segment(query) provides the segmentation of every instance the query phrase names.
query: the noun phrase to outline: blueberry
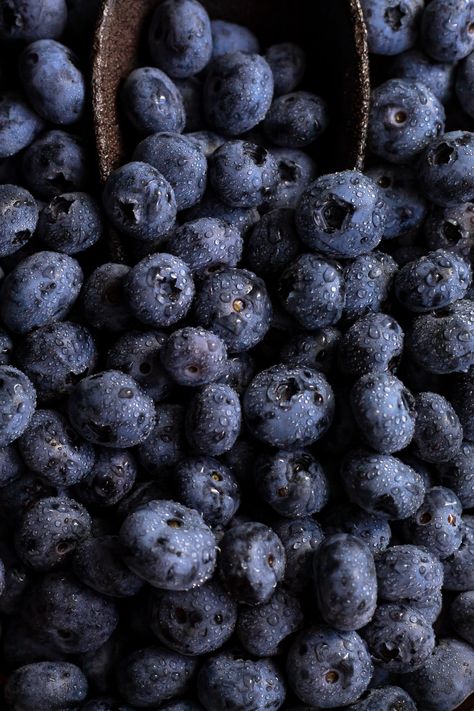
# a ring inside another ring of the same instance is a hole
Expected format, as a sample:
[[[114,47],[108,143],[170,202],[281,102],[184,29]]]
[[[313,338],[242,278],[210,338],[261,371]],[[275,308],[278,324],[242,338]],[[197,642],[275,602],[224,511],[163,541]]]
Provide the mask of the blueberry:
[[[463,520],[461,544],[458,549],[445,559],[443,560],[444,574],[444,589],[452,591],[464,591],[474,589],[474,519],[465,515]]]
[[[336,327],[329,326],[313,332],[305,332],[292,335],[286,344],[285,343],[280,352],[282,362],[290,366],[305,367],[320,371],[326,374],[330,373],[335,366],[337,350],[341,337],[340,331]]]
[[[86,323],[98,329],[113,332],[120,332],[132,328],[134,323],[133,315],[128,305],[125,294],[125,281],[130,271],[129,267],[123,264],[105,263],[96,268],[86,280],[81,294],[82,308]]]
[[[0,365],[10,365],[13,348],[13,342],[9,334],[4,330],[0,328]]]
[[[4,484],[0,489],[0,508],[4,521],[10,526],[17,526],[23,515],[37,502],[43,498],[56,495],[57,490],[44,482],[41,478],[31,473],[20,471],[17,477]]]
[[[420,600],[407,599],[401,600],[399,602],[411,608],[413,608],[423,616],[427,623],[433,625],[440,615],[443,605],[443,598],[441,589],[426,595]]]
[[[278,588],[268,602],[255,606],[243,606],[240,611],[236,630],[237,638],[246,651],[254,656],[261,657],[275,656],[283,650],[289,637],[295,632],[302,627],[303,619],[303,613],[298,598],[283,588]]]
[[[309,451],[294,449],[290,451],[280,450],[274,453],[263,455],[256,462],[255,473],[257,490],[264,501],[268,504],[280,515],[290,518],[314,514],[322,509],[327,503],[329,496],[329,487],[326,473]]]
[[[471,117],[474,115],[474,103],[472,97],[472,92],[474,77],[474,54],[470,53],[460,64],[456,77],[456,82],[455,87],[457,96],[464,111]]]
[[[56,411],[42,409],[35,412],[32,417],[27,428],[18,441],[20,453],[29,470],[38,474],[49,484],[58,487],[67,487],[79,483],[90,472],[95,462],[95,453],[93,447],[79,437],[69,424],[67,418]]]
[[[4,486],[21,475],[24,468],[23,463],[19,455],[15,446],[8,445],[6,446],[0,447],[0,488]]]
[[[470,203],[462,203],[451,207],[444,208],[437,206],[432,206],[424,225],[424,235],[427,246],[431,251],[440,248],[457,253],[469,260],[474,243],[474,206]]]
[[[201,454],[208,454],[212,456],[218,456],[229,450],[235,442],[240,432],[241,426],[241,408],[238,395],[229,386],[212,383],[202,387],[194,396],[188,406],[185,423],[186,435],[189,444],[193,450]]]
[[[472,277],[470,265],[460,256],[454,253],[439,249],[403,266],[395,276],[394,285],[395,294],[400,302],[408,309],[417,313],[423,313],[443,308],[464,297],[469,287]]]
[[[379,165],[367,170],[366,174],[376,182],[382,190],[387,209],[386,214],[386,221],[384,231],[384,239],[394,239],[410,235],[422,225],[427,213],[427,203],[420,193],[415,178],[414,172],[405,166],[396,165],[392,163]]]
[[[0,95],[0,158],[4,158],[15,155],[28,146],[34,141],[44,128],[43,120],[37,115],[26,101],[21,94],[12,91],[6,92],[3,91]]]
[[[363,637],[367,643],[373,659],[376,663],[390,671],[398,673],[406,673],[422,668],[432,653],[435,643],[433,629],[419,612],[409,606],[391,603],[385,603],[378,606],[372,619],[362,632]]]
[[[228,359],[225,364],[225,369],[223,374],[218,378],[217,382],[230,387],[241,396],[247,388],[251,380],[255,374],[255,364],[254,359],[247,353],[245,352]]]
[[[265,211],[280,208],[286,208],[295,209],[302,194],[311,182],[315,180],[317,174],[316,165],[312,158],[301,150],[286,148],[271,148],[270,152],[276,160],[279,177],[278,183],[265,197],[259,209]]]
[[[287,588],[297,593],[308,587],[312,579],[312,562],[314,554],[323,539],[323,533],[318,523],[312,517],[300,517],[296,519],[280,519],[274,522],[272,526],[283,544],[287,562],[284,583]]]
[[[356,171],[345,171],[320,177],[308,187],[301,197],[296,210],[296,224],[301,240],[310,248],[332,257],[353,258],[369,252],[377,246],[383,236],[386,217],[386,206],[381,188],[371,179]]]
[[[306,368],[277,365],[259,373],[251,382],[243,397],[243,409],[247,425],[256,438],[273,446],[283,448],[296,446],[306,446],[312,444],[324,434],[333,420],[335,407],[333,391],[322,373]]]
[[[185,409],[182,405],[169,403],[157,405],[155,425],[146,441],[140,444],[137,449],[138,456],[143,467],[155,478],[159,477],[162,470],[177,464],[184,455],[185,449],[184,421],[185,415]]]
[[[427,490],[422,504],[416,514],[407,520],[406,525],[407,539],[416,545],[423,546],[442,559],[447,557],[460,547],[462,538],[462,504],[452,490],[443,487],[437,486]]]
[[[253,228],[246,242],[246,257],[249,267],[266,278],[271,278],[279,275],[287,264],[295,259],[299,251],[299,241],[294,222],[294,214],[292,209],[279,208],[266,213]]]
[[[381,0],[362,0],[361,4],[364,13],[364,17],[367,24],[369,51],[374,54],[389,55],[396,55],[412,47],[416,42],[418,34],[418,28],[424,5],[422,0]]]
[[[109,447],[130,447],[144,441],[150,434],[154,426],[155,416],[153,401],[141,389],[133,378],[118,371],[110,370],[82,379],[69,396],[68,409],[70,421],[78,433],[90,442]]]
[[[128,705],[126,705],[111,697],[101,697],[88,700],[81,708],[81,711],[135,711]]]
[[[390,68],[390,72],[393,77],[412,80],[425,84],[439,100],[444,104],[448,102],[452,97],[453,90],[455,65],[449,62],[437,62],[432,59],[420,49],[414,48],[400,54],[394,58]]]
[[[435,60],[443,62],[456,62],[469,54],[474,48],[474,38],[472,27],[474,20],[474,3],[470,0],[433,0],[422,14],[421,37],[423,49]]]
[[[415,427],[416,415],[414,398],[401,381],[393,375],[383,372],[370,372],[360,378],[355,384],[351,392],[351,405],[355,419],[365,439],[372,448],[383,454],[391,454],[405,448],[412,440]]]
[[[435,393],[423,392],[416,395],[416,411],[417,415],[415,424],[414,443],[418,455],[422,460],[430,462],[448,462],[456,456],[461,448],[463,432],[461,425],[455,411],[444,397]]]
[[[430,143],[420,156],[418,163],[418,178],[421,191],[430,201],[442,207],[452,207],[464,202],[472,200],[474,196],[474,134],[467,131],[451,131],[436,138]],[[474,2],[472,6],[474,13]]]
[[[252,272],[241,269],[224,268],[214,273],[211,273],[203,283],[197,296],[195,307],[196,319],[200,324],[217,334],[225,343],[229,352],[234,353],[249,350],[262,340],[268,331],[272,314],[272,306],[264,282]]]
[[[175,220],[177,207],[173,189],[170,184],[156,168],[143,162],[135,161],[120,167],[109,176],[105,184],[103,195],[103,205],[109,219],[117,229],[132,238],[143,241],[155,241],[173,227]]]
[[[80,583],[71,574],[52,573],[43,577],[29,591],[23,612],[25,619],[30,621],[32,630],[48,643],[52,644],[58,651],[73,654],[90,651],[99,647],[110,637],[118,623],[118,611],[114,601],[106,599]]]
[[[259,219],[259,214],[256,208],[241,208],[231,207],[220,200],[213,192],[208,189],[203,197],[202,202],[185,212],[183,216],[186,221],[195,220],[201,218],[215,218],[220,219],[234,228],[243,236]]]
[[[161,359],[164,366],[173,379],[180,385],[189,386],[197,386],[206,384],[216,380],[224,373],[227,357],[225,344],[218,336],[202,328],[190,327],[185,327],[172,333],[166,341],[161,353]]]
[[[354,320],[372,312],[376,313],[381,310],[387,301],[394,276],[397,270],[397,265],[392,257],[382,252],[375,251],[369,254],[358,256],[345,267],[344,275],[346,299],[343,314],[348,320]]]
[[[143,648],[129,653],[119,662],[116,675],[118,688],[122,697],[129,703],[140,708],[151,708],[167,700],[187,692],[189,689],[196,670],[196,661],[161,646]]]
[[[238,24],[217,19],[211,21],[212,45],[212,59],[222,55],[238,51],[249,53],[259,53],[259,42],[256,36],[248,28]]]
[[[22,174],[27,187],[36,195],[44,199],[50,199],[65,192],[78,191],[82,190],[86,187],[88,175],[87,159],[82,141],[78,137],[60,130],[54,130],[44,133],[28,146],[22,157]]]
[[[464,440],[458,452],[448,461],[437,464],[437,475],[440,483],[453,490],[460,500],[464,508],[471,508],[474,504],[474,495],[473,480],[474,476],[473,461],[473,455],[474,447],[472,443]]]
[[[161,642],[171,649],[182,654],[193,656],[208,654],[217,650],[232,636],[237,620],[237,606],[218,581],[210,581],[195,589],[187,591],[158,592],[154,594],[151,602],[150,623],[153,632]]]
[[[172,501],[152,501],[132,512],[123,522],[119,535],[123,558],[130,569],[153,586],[166,590],[189,590],[203,584],[212,575],[216,560],[216,545],[214,536],[198,512]]]
[[[19,63],[19,74],[24,90],[34,109],[42,118],[53,124],[68,125],[77,122],[82,116],[85,106],[85,79],[77,65],[77,59],[70,49],[53,39],[41,39],[29,44],[20,56]]]
[[[24,334],[35,328],[48,325],[64,318],[76,300],[82,285],[82,271],[77,261],[70,257],[56,252],[42,251],[25,258],[18,263],[3,282],[1,289],[1,306],[0,311],[4,322],[10,330]]]
[[[23,563],[17,555],[15,550],[4,542],[1,546],[2,565],[1,580],[1,593],[0,608],[2,614],[12,616],[20,611],[23,603],[23,594],[32,581],[32,573]]]
[[[281,274],[278,283],[278,293],[283,306],[296,320],[300,326],[309,330],[313,330],[336,324],[341,318],[344,306],[345,296],[343,273],[342,268],[337,263],[314,254],[302,254],[287,266]]]
[[[223,266],[236,267],[241,258],[243,243],[240,231],[232,225],[219,218],[209,217],[204,217],[189,221],[178,227],[169,235],[166,244],[167,251],[183,260],[195,275],[201,277]]]
[[[353,537],[359,538],[374,556],[387,548],[389,544],[391,536],[391,529],[388,521],[378,515],[367,512],[357,506],[339,502],[329,509],[325,509],[323,521],[324,530],[327,535],[339,533],[349,534]]]
[[[191,207],[200,202],[206,188],[207,170],[207,161],[201,150],[185,136],[170,132],[161,132],[147,137],[137,146],[133,154],[133,159],[149,164],[161,173],[170,184],[175,196],[178,211]]]
[[[236,479],[231,469],[218,460],[207,456],[183,458],[179,463],[174,473],[173,482],[179,501],[190,508],[196,509],[200,513],[207,524],[211,526],[226,526],[234,516],[240,504],[240,490]]]
[[[227,135],[235,136],[250,130],[263,120],[271,104],[273,93],[273,77],[271,68],[264,58],[257,54],[237,51],[216,58],[210,65],[205,80],[203,93],[204,109],[207,121],[214,129]]]
[[[193,300],[195,291],[193,279],[189,268],[180,258],[165,253],[155,253],[143,259],[134,266],[127,275],[125,282],[125,290],[129,306],[136,318],[147,326],[158,327],[169,326],[178,322],[187,314]]]
[[[345,632],[337,631],[322,625],[307,628],[298,634],[291,647],[287,659],[287,673],[289,682],[297,697],[306,704],[323,706],[329,708],[355,702],[367,688],[372,677],[373,667],[367,647],[359,635],[355,631]]]
[[[36,394],[31,382],[23,372],[11,366],[5,365],[0,367],[0,447],[5,447],[10,444],[23,434],[31,420],[36,406]]]
[[[384,601],[395,602],[401,602],[406,599],[413,600],[424,600],[429,595],[440,590],[443,583],[443,568],[439,560],[433,553],[422,547],[407,544],[391,546],[377,556],[376,565],[379,598]]]
[[[356,377],[372,374],[381,374],[395,371],[403,351],[404,335],[400,325],[390,316],[380,313],[371,313],[357,320],[346,332],[342,337],[339,344],[339,362],[341,371]]]
[[[145,332],[137,331],[130,331],[119,337],[108,353],[107,360],[107,367],[116,370],[120,370],[129,375],[139,384],[145,394],[152,398],[156,402],[163,400],[173,391],[174,387],[172,380],[161,364],[161,355],[167,338],[165,334],[159,331],[149,330]]]
[[[318,548],[313,560],[313,570],[318,607],[324,621],[336,629],[346,631],[358,629],[367,624],[374,615],[377,598],[377,580],[373,557],[368,547],[358,537],[345,533],[336,533],[325,538]]]
[[[49,571],[59,566],[71,556],[79,542],[90,535],[91,525],[91,519],[85,508],[73,499],[57,496],[52,496],[48,498],[40,498],[37,502],[33,502],[25,512],[16,533],[15,543],[17,552],[23,561],[36,571]]]
[[[276,587],[283,579],[285,572],[285,552],[282,543],[276,534],[268,527],[260,523],[254,522],[248,522],[236,526],[228,530],[224,535],[220,543],[220,549],[219,570],[227,590],[236,601],[243,603],[254,605],[265,603],[270,599]]]
[[[110,535],[106,535],[98,537],[85,539],[76,546],[73,562],[73,570],[81,582],[102,595],[116,598],[129,597],[137,594],[143,586],[143,581],[126,567],[122,560],[118,537]]]
[[[244,658],[238,653],[222,652],[215,656],[208,658],[200,669],[197,680],[198,696],[207,711],[220,711],[225,708],[231,711],[275,711],[281,707],[285,698],[285,685],[281,673],[273,661],[266,659],[252,661]]]
[[[61,711],[66,708],[76,708],[86,699],[88,687],[87,680],[80,668],[72,663],[56,661],[52,662],[44,661],[23,666],[15,670],[9,678],[5,688],[5,701],[13,709],[23,709],[23,711]]]
[[[213,153],[209,160],[209,176],[210,182],[215,192],[224,203],[232,207],[249,208],[257,206],[262,203],[264,199],[276,186],[279,178],[277,162],[272,154],[263,147],[243,140],[234,140],[226,142]]]
[[[421,367],[429,373],[442,374],[467,371],[474,362],[474,310],[472,302],[467,300],[460,300],[440,311],[421,315],[415,320],[412,328],[408,335],[408,352],[414,363]]]
[[[446,711],[457,708],[474,690],[474,651],[470,645],[452,638],[444,638],[439,641],[424,666],[417,670],[403,676],[400,681],[416,702],[423,706],[426,711]]]
[[[370,513],[374,513],[388,520],[397,520],[406,518],[413,514],[417,511],[423,500],[425,489],[422,477],[413,469],[398,459],[389,455],[377,454],[362,450],[354,451],[343,461],[341,475],[348,496],[351,501]]]
[[[329,124],[328,110],[325,101],[318,96],[306,91],[299,91],[278,96],[272,104],[264,120],[264,131],[273,144],[287,148],[302,148],[311,144],[323,134]]]
[[[269,46],[265,53],[265,58],[269,65],[272,71],[274,82],[274,95],[278,96],[292,92],[298,87],[302,80],[306,69],[306,59],[305,54],[301,47],[292,42],[283,42]]]
[[[185,127],[185,132],[196,132],[203,126],[204,122],[202,107],[202,94],[203,82],[196,76],[192,76],[184,79],[175,79],[174,83],[181,96],[183,103],[186,120]]]
[[[470,644],[474,645],[474,591],[468,591],[459,594],[450,605],[449,612],[452,625],[457,634]]]
[[[395,686],[385,686],[381,688],[371,688],[364,694],[360,700],[346,708],[349,711],[391,711],[391,709],[397,709],[397,711],[417,711],[417,708],[412,698],[402,688]]]
[[[53,198],[41,212],[38,227],[39,236],[48,248],[71,255],[86,250],[103,238],[103,219],[98,205],[93,197],[86,193],[78,192],[60,194]]]
[[[133,128],[141,134],[147,135],[162,131],[174,131],[181,134],[185,126],[186,116],[182,97],[177,87],[169,77],[162,71],[154,67],[140,67],[132,71],[124,82],[121,94],[121,98],[125,113]]]
[[[400,164],[409,162],[433,140],[438,137],[444,129],[445,113],[442,105],[433,93],[423,83],[402,79],[390,79],[376,88],[372,94],[368,130],[368,143],[372,152],[385,160]]]
[[[473,394],[474,384],[474,371],[469,370],[465,373],[458,374],[450,383],[450,388],[448,396],[458,416],[462,426],[465,438],[470,441],[474,441],[474,398]]]
[[[210,19],[204,7],[196,0],[166,0],[155,9],[150,25],[148,38],[149,52],[154,63],[168,73],[171,77],[184,78],[196,74],[202,70],[210,60],[212,52],[212,39]]]
[[[106,507],[113,506],[126,496],[133,486],[137,475],[137,465],[131,451],[100,448],[96,450],[96,458],[94,466],[75,489],[75,496],[81,501],[88,506]]]

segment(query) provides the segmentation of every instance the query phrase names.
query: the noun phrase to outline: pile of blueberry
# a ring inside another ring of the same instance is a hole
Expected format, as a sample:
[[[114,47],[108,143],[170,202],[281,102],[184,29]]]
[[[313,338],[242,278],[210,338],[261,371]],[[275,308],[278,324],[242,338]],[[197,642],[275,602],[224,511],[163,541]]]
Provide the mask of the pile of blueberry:
[[[197,0],[163,0],[153,12],[144,53],[150,65],[135,69],[124,82],[118,98],[131,151],[128,162],[111,174],[102,190],[96,183],[88,101],[90,63],[88,51],[98,0],[0,0],[0,676],[6,709],[13,711],[250,711],[336,709],[351,711],[454,711],[474,690],[474,289],[471,266],[474,249],[474,0],[383,0],[362,0],[374,70],[367,170],[320,175],[317,152],[331,117],[331,99],[313,94],[304,51],[291,41],[264,47],[250,29],[210,17]],[[107,250],[110,229],[120,234],[129,263],[111,263]]]

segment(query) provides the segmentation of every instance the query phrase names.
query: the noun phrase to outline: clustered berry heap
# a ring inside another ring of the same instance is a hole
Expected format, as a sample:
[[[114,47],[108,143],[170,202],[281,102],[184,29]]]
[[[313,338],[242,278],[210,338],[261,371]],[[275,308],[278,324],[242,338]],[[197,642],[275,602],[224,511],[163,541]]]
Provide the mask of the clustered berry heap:
[[[0,289],[0,661],[6,709],[13,711],[250,711],[336,709],[351,711],[452,711],[474,691],[474,293],[471,266],[474,243],[474,55],[474,0],[371,0],[362,0],[375,73],[369,125],[367,170],[320,175],[317,151],[331,117],[331,100],[312,93],[303,50],[290,41],[263,47],[250,29],[210,17],[197,0],[163,0],[153,12],[143,53],[150,65],[137,68],[125,79],[118,98],[131,151],[127,162],[111,174],[102,190],[96,184],[87,97],[90,65],[87,55],[98,0],[0,0],[0,252],[2,275]],[[107,234],[112,228],[120,236],[128,263],[109,262]]]

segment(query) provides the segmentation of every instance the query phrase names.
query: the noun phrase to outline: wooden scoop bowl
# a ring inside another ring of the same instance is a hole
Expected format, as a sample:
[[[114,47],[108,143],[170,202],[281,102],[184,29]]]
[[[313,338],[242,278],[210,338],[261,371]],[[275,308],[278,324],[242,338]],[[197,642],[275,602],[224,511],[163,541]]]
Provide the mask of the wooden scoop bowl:
[[[321,94],[329,102],[331,114],[331,126],[315,156],[322,170],[335,170],[362,166],[365,148],[369,96],[369,74],[366,32],[359,0],[224,0],[201,0],[212,19],[222,19],[246,25],[256,33],[264,47],[274,42],[292,40],[300,44],[306,51],[308,64],[304,86]],[[134,67],[148,64],[146,52],[146,31],[150,14],[158,0],[105,0],[102,7],[94,43],[92,88],[95,125],[100,174],[103,180],[126,159],[126,126],[122,123],[117,100],[118,92],[122,82]]]

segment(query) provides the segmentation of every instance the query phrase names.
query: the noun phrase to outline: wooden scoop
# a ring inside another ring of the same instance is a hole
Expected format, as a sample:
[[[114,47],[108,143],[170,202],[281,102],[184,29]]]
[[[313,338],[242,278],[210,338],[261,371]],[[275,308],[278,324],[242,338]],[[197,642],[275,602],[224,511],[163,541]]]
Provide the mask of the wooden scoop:
[[[201,0],[212,19],[222,19],[244,24],[256,33],[263,47],[279,41],[295,41],[306,50],[308,64],[304,87],[322,95],[329,103],[331,115],[331,126],[314,155],[323,171],[362,167],[365,149],[369,98],[369,74],[366,32],[359,0]],[[134,67],[148,64],[146,34],[150,15],[158,0],[104,0],[94,42],[93,73],[92,81],[95,127],[100,173],[103,180],[127,158],[126,125],[122,123],[117,100],[118,92],[122,82]]]

